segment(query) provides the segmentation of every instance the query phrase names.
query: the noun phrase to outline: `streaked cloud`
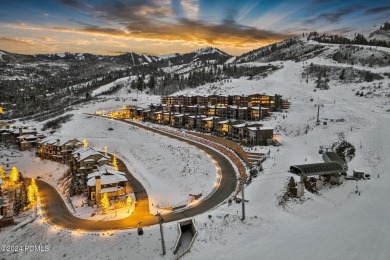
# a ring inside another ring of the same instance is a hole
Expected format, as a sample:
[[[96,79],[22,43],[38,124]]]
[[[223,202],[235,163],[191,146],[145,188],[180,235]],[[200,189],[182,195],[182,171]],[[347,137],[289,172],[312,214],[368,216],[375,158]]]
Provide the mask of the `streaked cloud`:
[[[316,30],[320,32],[328,32],[344,34],[371,29],[372,25],[380,23],[389,16],[390,6],[386,0],[369,1],[365,0],[354,1],[330,0],[276,1],[254,0],[227,1],[201,0],[66,0],[41,1],[18,0],[5,2],[0,10],[0,48],[13,50],[16,45],[20,50],[22,45],[26,44],[25,52],[72,51],[89,51],[97,53],[107,53],[132,51],[156,54],[192,50],[199,47],[214,46],[231,53],[239,54],[267,44],[273,43],[303,32]],[[18,43],[11,44],[12,40]],[[26,7],[20,10],[20,6]]]
[[[0,37],[0,42],[3,42],[9,44],[15,44],[30,45],[34,45],[33,41],[29,40],[20,39],[16,38],[4,37]]]
[[[371,8],[367,9],[364,13],[367,15],[373,15],[385,13],[390,13],[390,5],[386,5],[388,6],[381,6],[373,8]],[[389,18],[390,20],[390,17]]]
[[[344,35],[355,31],[357,29],[353,27],[342,27],[344,28],[339,28],[331,30],[325,31],[322,33],[329,34],[334,34],[338,35],[340,34]]]
[[[190,42],[201,45],[228,46],[242,48],[246,46],[253,46],[253,44],[262,44],[282,40],[292,35],[281,34],[266,30],[260,30],[254,27],[246,26],[237,24],[232,21],[226,20],[219,24],[214,24],[191,20],[185,18],[181,18],[174,23],[165,22],[167,23],[149,21],[148,23],[126,22],[122,22],[124,29],[117,29],[92,25],[80,22],[81,28],[74,28],[55,26],[45,27],[41,27],[24,24],[11,24],[5,25],[9,28],[36,31],[49,31],[65,33],[97,35],[146,40],[144,39],[167,41]]]
[[[339,23],[341,19],[346,18],[346,16],[356,12],[362,10],[363,5],[359,4],[355,4],[350,6],[341,8],[334,10],[322,13],[311,18],[306,19],[302,22],[308,24],[309,24],[321,22],[334,23]]]
[[[199,0],[181,0],[181,4],[182,8],[185,13],[187,18],[193,20],[198,18],[199,8]]]

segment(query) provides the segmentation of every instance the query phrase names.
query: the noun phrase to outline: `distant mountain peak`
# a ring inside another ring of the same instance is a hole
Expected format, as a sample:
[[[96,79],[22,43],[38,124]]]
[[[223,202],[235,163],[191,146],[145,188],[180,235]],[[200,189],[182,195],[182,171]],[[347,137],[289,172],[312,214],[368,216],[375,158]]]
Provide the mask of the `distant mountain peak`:
[[[379,30],[388,31],[390,31],[390,21],[388,21],[386,22],[380,26]]]
[[[388,21],[384,23],[378,29],[374,31],[369,34],[369,38],[372,39],[380,40],[385,41],[390,41],[390,21]]]
[[[200,54],[207,54],[218,53],[225,56],[231,56],[226,53],[222,51],[217,48],[216,48],[209,46],[208,47],[202,48],[194,51],[195,53]]]

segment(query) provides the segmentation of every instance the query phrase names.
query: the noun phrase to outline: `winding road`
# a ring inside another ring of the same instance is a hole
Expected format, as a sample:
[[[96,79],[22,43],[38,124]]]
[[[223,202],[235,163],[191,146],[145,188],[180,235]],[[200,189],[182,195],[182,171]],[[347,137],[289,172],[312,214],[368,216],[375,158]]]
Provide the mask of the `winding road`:
[[[41,207],[45,214],[48,222],[66,229],[78,229],[88,231],[101,231],[111,229],[126,229],[137,228],[142,221],[141,226],[148,226],[158,224],[158,217],[149,213],[149,203],[148,196],[145,189],[139,181],[134,178],[119,159],[119,164],[120,170],[125,172],[134,191],[137,201],[133,214],[126,218],[118,220],[106,221],[102,222],[100,221],[81,219],[74,216],[68,209],[60,195],[54,187],[43,181],[37,180],[41,201]],[[208,153],[220,166],[222,175],[219,187],[216,190],[213,195],[193,206],[162,215],[165,222],[169,222],[176,221],[203,213],[217,206],[229,197],[235,190],[237,182],[236,179],[236,172],[233,166],[229,160],[219,152],[205,145],[168,133],[164,132],[142,125],[119,119],[116,120],[142,128],[170,138],[182,141],[194,146]]]

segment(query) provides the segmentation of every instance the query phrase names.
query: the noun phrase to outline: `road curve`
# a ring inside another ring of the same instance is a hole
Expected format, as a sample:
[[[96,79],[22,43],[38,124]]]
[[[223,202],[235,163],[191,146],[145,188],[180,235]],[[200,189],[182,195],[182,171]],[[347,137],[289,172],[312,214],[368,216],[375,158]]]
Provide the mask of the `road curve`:
[[[104,222],[92,220],[81,219],[74,216],[68,209],[63,200],[55,188],[42,180],[37,180],[41,201],[41,207],[45,214],[48,222],[66,229],[78,229],[88,231],[101,231],[111,229],[128,229],[137,227],[140,221],[142,226],[150,226],[158,223],[158,218],[149,213],[149,201],[145,189],[139,188],[139,194],[136,193],[137,201],[133,214],[126,218],[120,220],[104,221]],[[230,161],[219,152],[199,143],[177,136],[167,133],[142,125],[137,124],[127,121],[116,119],[119,121],[163,135],[167,137],[185,142],[198,148],[209,154],[213,159],[217,161],[221,169],[222,176],[219,186],[213,195],[197,204],[189,208],[185,208],[179,212],[172,212],[163,215],[164,222],[170,222],[194,216],[205,212],[213,208],[221,203],[231,195],[235,191],[236,185],[236,172]],[[129,172],[126,176],[133,178],[129,181],[134,181],[141,185]]]

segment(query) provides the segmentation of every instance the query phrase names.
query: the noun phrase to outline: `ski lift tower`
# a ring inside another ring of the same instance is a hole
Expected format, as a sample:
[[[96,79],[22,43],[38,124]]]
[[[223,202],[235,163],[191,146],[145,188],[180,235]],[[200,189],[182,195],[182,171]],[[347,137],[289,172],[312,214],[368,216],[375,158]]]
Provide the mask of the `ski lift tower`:
[[[317,117],[317,122],[316,122],[318,126],[320,124],[319,117],[320,107],[324,107],[324,105],[322,104],[315,104],[314,106],[318,108]]]

